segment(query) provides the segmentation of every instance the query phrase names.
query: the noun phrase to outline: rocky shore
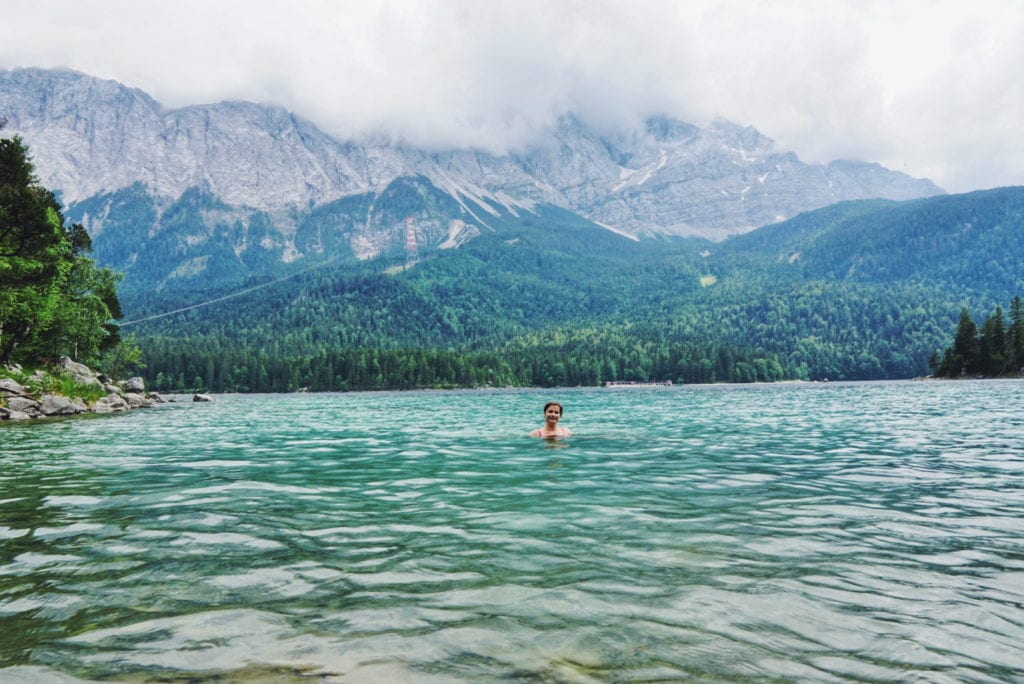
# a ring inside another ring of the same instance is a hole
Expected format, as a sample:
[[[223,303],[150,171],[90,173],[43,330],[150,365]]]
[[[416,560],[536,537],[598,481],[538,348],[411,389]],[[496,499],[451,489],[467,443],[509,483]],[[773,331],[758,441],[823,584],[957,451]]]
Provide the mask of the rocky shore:
[[[147,393],[142,377],[134,377],[124,381],[114,381],[67,357],[61,357],[54,371],[56,375],[40,370],[26,377],[20,382],[9,377],[0,377],[0,420],[26,420],[91,413],[101,414],[128,411],[132,409],[153,407],[165,402],[156,393]],[[39,389],[57,384],[58,377],[70,380],[83,395],[98,397],[92,400]],[[21,374],[19,366],[6,369],[13,375]]]

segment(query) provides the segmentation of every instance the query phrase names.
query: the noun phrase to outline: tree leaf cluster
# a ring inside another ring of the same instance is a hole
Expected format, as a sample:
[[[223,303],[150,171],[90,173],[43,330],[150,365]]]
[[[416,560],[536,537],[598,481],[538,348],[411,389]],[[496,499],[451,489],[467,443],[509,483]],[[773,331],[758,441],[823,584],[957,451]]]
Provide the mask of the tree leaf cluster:
[[[111,270],[97,267],[87,255],[91,248],[90,236],[80,224],[67,225],[54,194],[41,185],[35,175],[28,151],[21,139],[0,137],[0,365],[21,361],[32,363],[51,361],[62,355],[85,361],[95,361],[101,351],[118,343],[118,330],[112,321],[122,315],[115,289],[120,277]]]

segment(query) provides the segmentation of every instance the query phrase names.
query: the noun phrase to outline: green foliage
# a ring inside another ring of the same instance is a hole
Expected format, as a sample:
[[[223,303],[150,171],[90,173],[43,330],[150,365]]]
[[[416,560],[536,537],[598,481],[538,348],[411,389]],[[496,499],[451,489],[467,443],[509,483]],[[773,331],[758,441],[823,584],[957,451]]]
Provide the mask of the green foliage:
[[[130,334],[120,339],[117,344],[105,351],[100,358],[99,370],[111,378],[126,378],[130,375],[138,372],[145,368],[142,351],[134,334]]]
[[[0,364],[16,361],[38,361],[64,355],[90,362],[106,346],[116,343],[118,330],[109,321],[121,315],[115,291],[119,277],[107,269],[97,268],[92,260],[84,256],[91,248],[89,237],[82,225],[66,226],[54,194],[40,185],[34,175],[27,148],[18,137],[0,139]]]
[[[48,374],[45,380],[37,385],[41,392],[47,394],[55,394],[73,398],[80,398],[88,405],[109,394],[101,387],[96,385],[86,385],[78,383],[70,376],[62,374]]]
[[[963,308],[958,322],[953,344],[940,356],[936,354],[933,358],[932,365],[934,374],[939,377],[952,377],[971,376],[988,377],[1019,376],[1024,374],[1024,318],[1020,296],[1016,296],[1011,304],[1009,322],[1000,306],[996,306],[994,311],[985,321],[980,330],[971,317],[968,308]]]
[[[1024,249],[1024,188],[1011,187],[901,202],[873,200],[841,203],[729,240],[720,251],[734,265],[754,263],[782,277],[862,283],[929,283],[933,286],[962,292],[966,289],[991,293],[1013,293],[1024,287],[1024,274],[1018,266]]]
[[[190,339],[188,349],[177,339],[155,338],[148,340],[145,356],[149,367],[161,369],[150,375],[149,386],[158,391],[271,392],[433,388],[513,386],[594,386],[609,380],[672,381],[677,383],[773,381],[802,378],[798,369],[785,368],[778,356],[744,349],[661,341],[641,343],[610,330],[590,339],[590,331],[574,331],[545,340],[521,338],[498,351],[460,352],[432,349],[354,349],[321,350],[315,354],[283,356],[225,345],[216,339]]]

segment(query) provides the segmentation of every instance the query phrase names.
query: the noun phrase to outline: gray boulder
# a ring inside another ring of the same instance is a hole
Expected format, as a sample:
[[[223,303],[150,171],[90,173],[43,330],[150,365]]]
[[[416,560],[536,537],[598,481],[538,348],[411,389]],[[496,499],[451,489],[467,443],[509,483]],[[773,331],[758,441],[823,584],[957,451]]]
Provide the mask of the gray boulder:
[[[8,408],[15,411],[29,412],[33,412],[38,410],[40,406],[40,402],[35,400],[30,397],[22,396],[10,396],[7,401]]]
[[[84,385],[97,386],[101,388],[102,384],[96,377],[96,375],[88,366],[75,362],[66,356],[62,356],[58,361],[58,367],[73,378],[76,383]]]
[[[193,402],[211,402],[212,398],[208,395],[202,394],[193,394]]]
[[[130,393],[138,393],[140,394],[145,392],[144,378],[136,376],[131,378],[124,383],[124,391]]]
[[[0,394],[11,395],[21,395],[27,392],[26,388],[12,379],[8,378],[0,378]]]
[[[22,411],[19,411],[8,408],[0,407],[0,420],[10,420],[14,421],[19,420],[30,420],[33,416]]]
[[[152,407],[155,403],[143,395],[138,393],[126,392],[123,397],[124,399],[131,408],[145,408]]]
[[[131,407],[128,402],[117,393],[112,393],[98,400],[92,405],[91,410],[96,413],[110,413],[130,410]]]
[[[86,412],[88,409],[86,405],[79,400],[57,395],[44,395],[41,402],[40,411],[44,416],[73,415]]]

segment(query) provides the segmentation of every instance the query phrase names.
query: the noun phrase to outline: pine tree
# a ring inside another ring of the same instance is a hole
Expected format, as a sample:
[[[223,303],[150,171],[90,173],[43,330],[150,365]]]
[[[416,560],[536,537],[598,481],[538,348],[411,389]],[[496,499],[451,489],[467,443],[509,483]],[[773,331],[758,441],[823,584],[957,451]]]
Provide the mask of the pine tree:
[[[954,340],[953,346],[947,350],[942,363],[942,370],[940,374],[949,377],[957,377],[966,373],[977,372],[978,358],[978,335],[977,326],[971,318],[968,310],[966,306],[961,311]]]
[[[1010,305],[1010,324],[1007,333],[1007,356],[1013,371],[1020,373],[1024,372],[1024,307],[1020,296],[1016,296]]]
[[[978,346],[978,352],[977,371],[987,376],[1000,376],[1006,371],[1008,364],[1007,353],[1007,338],[1005,332],[1005,318],[1002,308],[997,306],[994,313],[984,322]]]

